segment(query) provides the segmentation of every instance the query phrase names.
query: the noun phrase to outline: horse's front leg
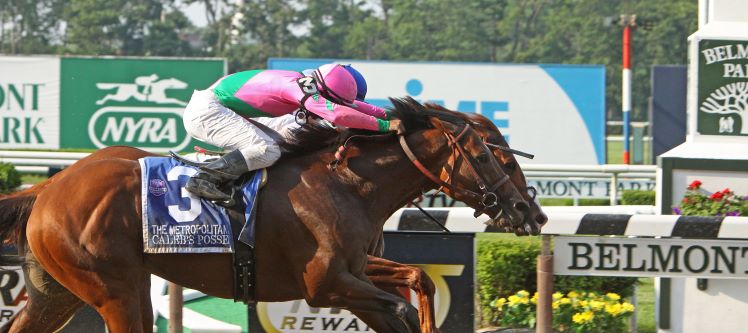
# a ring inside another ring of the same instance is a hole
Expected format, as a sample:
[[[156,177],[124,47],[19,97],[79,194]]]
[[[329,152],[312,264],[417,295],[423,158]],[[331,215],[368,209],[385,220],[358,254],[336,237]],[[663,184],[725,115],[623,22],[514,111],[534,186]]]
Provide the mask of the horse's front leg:
[[[387,291],[391,293],[397,293],[397,287],[406,287],[416,292],[419,304],[418,312],[421,331],[424,333],[436,333],[440,332],[435,322],[434,303],[435,286],[430,278],[421,268],[413,266],[406,265],[370,255],[367,259],[367,264],[365,271],[368,278],[379,288]]]
[[[305,281],[306,291],[305,299],[311,307],[329,307],[342,308],[350,311],[356,315],[372,329],[378,332],[411,333],[420,332],[417,310],[403,298],[390,294],[376,287],[364,276],[356,276],[352,273],[344,270],[334,272],[328,271],[309,274],[325,278],[319,279],[310,278]]]

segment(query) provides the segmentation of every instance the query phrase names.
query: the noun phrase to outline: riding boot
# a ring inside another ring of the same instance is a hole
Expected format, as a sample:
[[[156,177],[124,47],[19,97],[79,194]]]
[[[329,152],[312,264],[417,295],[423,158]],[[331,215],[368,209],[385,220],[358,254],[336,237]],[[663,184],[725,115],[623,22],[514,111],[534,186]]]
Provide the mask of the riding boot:
[[[220,201],[227,201],[232,199],[232,193],[227,193],[221,190],[221,187],[228,182],[235,180],[245,173],[249,171],[244,157],[239,150],[235,150],[228,153],[216,160],[201,168],[200,171],[189,179],[185,187],[187,191],[191,193],[206,199]]]

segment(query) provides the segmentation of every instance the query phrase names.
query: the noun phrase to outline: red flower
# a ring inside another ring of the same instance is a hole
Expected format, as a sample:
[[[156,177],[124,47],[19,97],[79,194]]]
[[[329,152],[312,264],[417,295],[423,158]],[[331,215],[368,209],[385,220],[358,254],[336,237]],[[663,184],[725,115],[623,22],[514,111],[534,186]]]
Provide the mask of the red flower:
[[[725,195],[729,194],[730,193],[731,193],[730,189],[728,188],[726,188],[722,190],[722,193]]]
[[[720,192],[714,192],[710,197],[710,199],[716,200],[720,200],[724,197],[724,193]]]
[[[682,200],[682,203],[686,204],[689,203],[689,199],[688,197],[684,197]]]
[[[688,187],[688,189],[695,189],[699,188],[702,184],[702,182],[698,180],[694,180]]]

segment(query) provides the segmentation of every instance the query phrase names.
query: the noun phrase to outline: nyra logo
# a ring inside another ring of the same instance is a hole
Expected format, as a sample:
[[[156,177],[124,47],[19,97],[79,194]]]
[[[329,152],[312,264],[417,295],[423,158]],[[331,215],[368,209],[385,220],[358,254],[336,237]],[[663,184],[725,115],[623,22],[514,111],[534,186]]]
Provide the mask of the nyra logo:
[[[99,148],[115,145],[127,145],[153,151],[181,150],[189,144],[190,139],[183,127],[181,117],[186,102],[169,95],[170,90],[182,90],[188,87],[187,83],[175,78],[160,78],[155,74],[144,76],[139,76],[135,78],[133,83],[97,83],[96,87],[104,94],[94,104],[105,106],[95,111],[89,121],[88,128],[89,139]],[[175,104],[180,107],[168,107]]]

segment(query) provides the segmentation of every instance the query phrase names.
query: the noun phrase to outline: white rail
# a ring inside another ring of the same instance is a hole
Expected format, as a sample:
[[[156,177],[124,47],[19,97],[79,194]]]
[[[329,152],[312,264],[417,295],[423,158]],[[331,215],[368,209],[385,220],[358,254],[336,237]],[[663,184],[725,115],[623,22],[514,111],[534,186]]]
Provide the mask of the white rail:
[[[599,178],[610,178],[611,205],[615,205],[618,194],[618,188],[613,184],[618,184],[619,178],[638,178],[655,179],[656,166],[650,165],[621,165],[617,164],[601,165],[576,165],[554,164],[527,164],[521,166],[527,177],[576,177]],[[17,170],[24,173],[47,174],[50,168],[64,168],[89,155],[89,153],[67,152],[21,151],[0,151],[0,162],[12,163],[17,166]]]

